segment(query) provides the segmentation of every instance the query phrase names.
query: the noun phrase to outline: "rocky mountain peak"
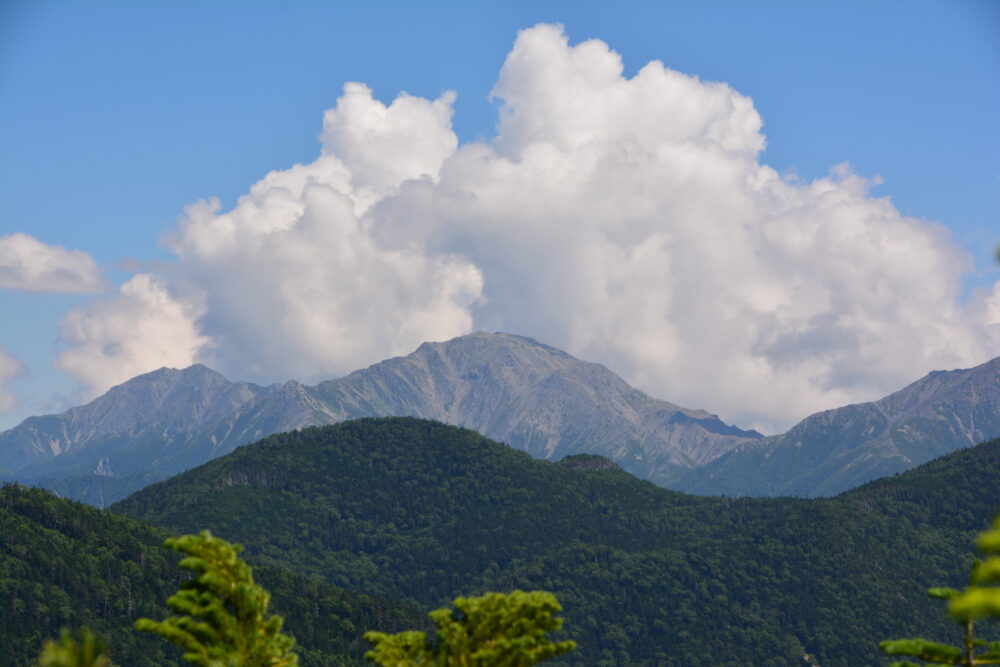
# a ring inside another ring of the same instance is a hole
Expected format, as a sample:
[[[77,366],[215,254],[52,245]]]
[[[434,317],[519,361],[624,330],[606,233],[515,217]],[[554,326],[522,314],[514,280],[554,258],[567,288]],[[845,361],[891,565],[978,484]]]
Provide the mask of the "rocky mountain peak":
[[[1000,436],[1000,357],[973,368],[932,372],[902,389],[876,401],[845,406],[809,416],[784,434],[772,436],[728,453],[696,470],[686,471],[676,487],[689,492],[737,495],[785,495],[818,496],[833,495],[879,477],[898,473],[948,453]]]
[[[50,475],[112,470],[116,475],[147,474],[152,468],[160,477],[180,471],[272,433],[364,416],[415,416],[468,427],[539,457],[556,460],[572,454],[587,453],[604,456],[636,475],[664,483],[678,470],[715,458],[743,442],[760,438],[759,434],[730,426],[703,410],[688,410],[646,395],[600,364],[587,362],[532,339],[511,334],[479,332],[441,342],[425,343],[408,356],[391,358],[345,377],[310,387],[291,381],[266,387],[231,381],[201,364],[180,370],[163,368],[134,378],[90,403],[36,424],[24,424],[0,436],[0,470],[19,470],[20,478],[49,479]],[[113,499],[109,490],[101,497]]]

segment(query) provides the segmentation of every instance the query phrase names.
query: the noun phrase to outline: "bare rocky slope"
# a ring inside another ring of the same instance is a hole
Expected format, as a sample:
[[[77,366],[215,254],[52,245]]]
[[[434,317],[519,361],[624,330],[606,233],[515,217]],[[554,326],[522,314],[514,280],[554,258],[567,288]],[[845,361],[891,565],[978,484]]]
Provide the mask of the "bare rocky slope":
[[[792,495],[806,497],[831,496],[874,479],[899,473],[956,450],[1000,436],[1000,357],[974,368],[948,371],[935,371],[899,391],[877,401],[843,407],[811,415],[784,434],[767,437],[730,451],[673,481],[670,487],[693,493],[762,496]]]
[[[162,369],[129,380],[86,405],[55,415],[30,418],[0,435],[0,479],[32,483],[102,507],[142,487],[202,463],[269,434],[365,416],[416,416],[467,427],[541,458],[558,459],[578,452],[605,456],[641,478],[667,485],[690,467],[706,464],[738,445],[761,438],[760,433],[738,429],[701,410],[691,410],[648,397],[599,364],[588,363],[530,339],[507,334],[476,333],[440,343],[426,343],[406,357],[394,358],[310,388],[293,381],[266,387],[230,380],[200,364],[182,370]]]

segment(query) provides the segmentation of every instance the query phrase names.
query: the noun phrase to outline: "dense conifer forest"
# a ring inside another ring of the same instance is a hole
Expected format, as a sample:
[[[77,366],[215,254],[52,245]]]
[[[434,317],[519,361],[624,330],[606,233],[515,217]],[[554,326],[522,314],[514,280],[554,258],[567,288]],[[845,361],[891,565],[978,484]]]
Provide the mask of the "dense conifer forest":
[[[131,629],[136,617],[162,617],[165,600],[183,578],[174,554],[160,547],[166,535],[206,529],[244,545],[258,580],[274,594],[273,611],[283,614],[305,665],[358,664],[367,645],[359,637],[366,630],[396,631],[427,626],[424,613],[459,596],[517,589],[553,591],[564,608],[565,626],[557,638],[574,638],[579,647],[560,664],[587,665],[776,665],[882,665],[877,641],[898,636],[928,635],[956,643],[960,630],[924,592],[931,585],[963,586],[974,555],[973,540],[1000,504],[996,481],[1000,467],[1000,439],[964,450],[909,472],[826,500],[703,498],[662,490],[594,457],[574,457],[563,463],[542,462],[464,429],[406,418],[365,420],[277,435],[145,490],[104,512],[36,490],[8,484],[0,492],[0,648],[17,665],[29,665],[43,640],[65,626],[90,625],[108,637],[117,665],[164,665],[179,661],[169,645]]]
[[[577,665],[699,665],[709,654],[713,665],[883,664],[876,642],[882,638],[919,631],[945,638],[957,636],[958,629],[924,593],[928,585],[963,585],[973,554],[972,540],[1000,503],[995,480],[1000,466],[1000,440],[965,450],[905,474],[827,500],[702,498],[667,491],[615,469],[579,471],[578,466],[539,461],[468,431],[424,420],[368,419],[277,435],[138,493],[112,508],[180,533],[204,529],[245,544],[251,561],[323,578],[327,583],[431,608],[460,595],[518,588],[552,590],[565,607],[566,633],[580,644],[570,660]]]
[[[188,576],[177,567],[178,555],[160,546],[169,533],[137,520],[58,498],[46,492],[8,484],[0,490],[0,657],[0,665],[32,666],[44,639],[58,635],[61,627],[90,626],[107,637],[115,664],[123,666],[160,667],[181,663],[179,651],[152,635],[135,631],[132,625],[138,617],[162,617],[165,613],[165,601]],[[286,616],[289,633],[297,639],[302,664],[320,666],[363,664],[362,654],[369,646],[359,638],[365,630],[380,627],[390,632],[427,625],[423,613],[405,605],[356,594],[281,569],[257,567],[255,577],[272,593],[272,609]]]

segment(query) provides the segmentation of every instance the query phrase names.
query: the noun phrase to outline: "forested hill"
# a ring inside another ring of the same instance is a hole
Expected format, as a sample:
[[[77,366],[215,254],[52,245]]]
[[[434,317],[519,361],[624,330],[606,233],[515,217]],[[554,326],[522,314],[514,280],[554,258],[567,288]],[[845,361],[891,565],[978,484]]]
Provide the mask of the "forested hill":
[[[8,484],[0,490],[0,664],[21,667],[34,666],[44,638],[58,636],[61,627],[77,627],[86,624],[108,637],[114,663],[122,667],[160,667],[181,664],[180,652],[157,637],[135,631],[132,626],[138,617],[164,618],[167,614],[165,601],[190,574],[175,567],[181,556],[160,546],[168,533],[133,518],[99,511],[88,506],[58,498],[46,492]],[[392,631],[419,627],[424,617],[410,607],[349,592],[281,570],[258,567],[254,576],[273,594],[272,609],[285,614],[287,631],[297,638],[303,666],[363,665],[362,654],[368,645],[359,638],[363,631],[381,625]]]
[[[973,554],[973,538],[1000,505],[996,482],[1000,468],[1000,439],[953,455],[918,469],[832,499],[734,499],[695,497],[661,489],[618,470],[538,461],[468,430],[406,418],[361,420],[273,436],[133,495],[113,508],[181,532],[208,527],[221,536],[245,543],[255,561],[322,576],[330,583],[434,607],[456,595],[517,588],[553,590],[566,608],[566,633],[581,644],[571,660],[580,665],[821,665],[825,667],[885,664],[876,647],[879,639],[917,634],[958,640],[958,629],[924,592],[931,585],[963,586]]]

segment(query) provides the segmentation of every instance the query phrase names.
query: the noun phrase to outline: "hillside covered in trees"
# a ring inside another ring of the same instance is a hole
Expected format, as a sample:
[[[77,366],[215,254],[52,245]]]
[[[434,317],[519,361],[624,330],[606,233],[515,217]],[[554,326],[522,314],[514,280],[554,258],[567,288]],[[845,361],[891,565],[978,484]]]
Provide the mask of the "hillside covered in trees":
[[[701,498],[668,491],[614,469],[588,470],[537,460],[468,431],[429,421],[394,418],[364,420],[276,435],[136,494],[112,508],[180,533],[204,529],[245,544],[251,561],[322,578],[328,583],[431,608],[457,595],[518,588],[552,590],[565,607],[566,633],[580,644],[570,661],[582,665],[697,665],[709,654],[714,665],[785,665],[815,661],[824,666],[881,664],[876,641],[918,628],[946,639],[958,632],[924,593],[929,584],[962,586],[972,557],[972,538],[996,511],[1000,440],[962,451],[895,478],[875,482],[836,498],[818,500]]]
[[[180,663],[180,652],[153,635],[136,632],[131,625],[142,616],[161,617],[165,612],[165,601],[188,576],[177,567],[177,554],[161,547],[167,532],[126,516],[103,512],[79,503],[63,500],[43,491],[6,484],[0,491],[0,655],[4,665],[33,666],[44,638],[58,636],[60,628],[87,625],[107,636],[115,664],[130,667],[158,667]],[[426,624],[423,614],[408,606],[353,593],[281,569],[258,567],[254,575],[271,593],[273,610],[286,616],[289,633],[297,639],[302,665],[323,666],[363,664],[363,653],[369,646],[359,638],[365,630],[380,627],[393,632]]]

